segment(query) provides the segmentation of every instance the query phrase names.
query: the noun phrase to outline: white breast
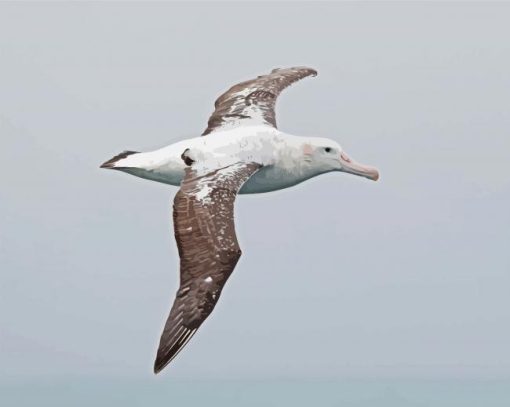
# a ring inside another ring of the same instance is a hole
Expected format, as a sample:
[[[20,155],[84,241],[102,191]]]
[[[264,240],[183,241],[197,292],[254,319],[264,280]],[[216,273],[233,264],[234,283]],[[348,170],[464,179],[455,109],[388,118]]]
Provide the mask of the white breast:
[[[308,179],[313,175],[304,177],[296,173],[288,171],[286,169],[276,165],[272,165],[270,166],[264,167],[256,173],[244,184],[239,192],[241,194],[264,193],[291,187]]]

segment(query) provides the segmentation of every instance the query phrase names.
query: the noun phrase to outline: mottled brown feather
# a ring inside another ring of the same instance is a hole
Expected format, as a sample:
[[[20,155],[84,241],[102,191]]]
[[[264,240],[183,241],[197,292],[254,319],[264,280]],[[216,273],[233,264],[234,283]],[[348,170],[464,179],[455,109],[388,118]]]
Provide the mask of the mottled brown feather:
[[[174,229],[180,260],[180,286],[163,331],[154,367],[155,374],[161,371],[187,343],[214,308],[226,282],[238,262],[241,252],[236,236],[234,220],[234,203],[237,193],[246,180],[261,167],[258,163],[238,163],[197,178],[193,167],[187,168],[181,187],[175,197],[173,213]]]
[[[208,122],[208,126],[202,135],[207,135],[219,129],[231,126],[242,125],[249,120],[254,120],[260,124],[268,125],[276,128],[275,107],[276,99],[283,90],[295,82],[308,76],[316,76],[317,72],[313,69],[305,67],[295,67],[283,69],[274,69],[271,73],[237,84],[232,87],[218,98],[215,103],[215,110],[210,117]]]

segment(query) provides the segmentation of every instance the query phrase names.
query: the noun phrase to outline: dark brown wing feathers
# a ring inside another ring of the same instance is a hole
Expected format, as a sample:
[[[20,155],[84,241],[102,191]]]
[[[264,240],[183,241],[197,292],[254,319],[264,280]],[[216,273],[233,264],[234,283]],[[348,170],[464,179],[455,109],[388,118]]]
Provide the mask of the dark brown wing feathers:
[[[175,197],[173,214],[174,228],[180,259],[180,286],[162,334],[154,368],[155,373],[161,371],[177,354],[186,344],[215,307],[225,283],[234,269],[241,254],[240,248],[236,237],[233,211],[236,194],[242,185],[260,166],[254,163],[240,163],[213,172],[202,177],[196,177],[192,168],[187,168],[185,177],[178,192]]]
[[[318,73],[313,69],[305,67],[293,67],[295,68],[275,69],[269,74],[260,76],[255,79],[249,80],[235,85],[219,97],[215,102],[215,110],[210,117],[208,122],[208,126],[202,135],[207,135],[222,127],[234,126],[238,125],[244,121],[252,120],[254,124],[263,124],[277,127],[274,108],[276,100],[280,93],[286,88],[295,82],[308,76],[314,76]]]

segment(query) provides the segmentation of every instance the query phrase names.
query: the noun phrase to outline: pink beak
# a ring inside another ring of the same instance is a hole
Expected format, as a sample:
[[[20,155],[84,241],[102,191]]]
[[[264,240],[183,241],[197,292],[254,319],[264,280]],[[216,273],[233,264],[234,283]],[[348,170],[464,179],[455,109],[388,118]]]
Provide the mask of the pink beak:
[[[358,163],[353,160],[343,151],[340,155],[340,162],[342,167],[341,171],[347,172],[353,174],[365,177],[372,180],[377,181],[379,177],[379,171],[374,167],[369,166]]]

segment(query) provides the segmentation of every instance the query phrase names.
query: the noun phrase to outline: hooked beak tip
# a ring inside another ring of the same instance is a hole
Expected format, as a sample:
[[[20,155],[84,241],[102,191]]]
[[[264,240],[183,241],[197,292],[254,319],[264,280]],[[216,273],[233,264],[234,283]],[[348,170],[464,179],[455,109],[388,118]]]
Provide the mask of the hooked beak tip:
[[[342,170],[349,173],[356,175],[362,176],[371,180],[376,181],[379,179],[380,175],[378,170],[374,167],[358,163],[353,160],[343,151],[340,156],[340,161],[342,166]]]

